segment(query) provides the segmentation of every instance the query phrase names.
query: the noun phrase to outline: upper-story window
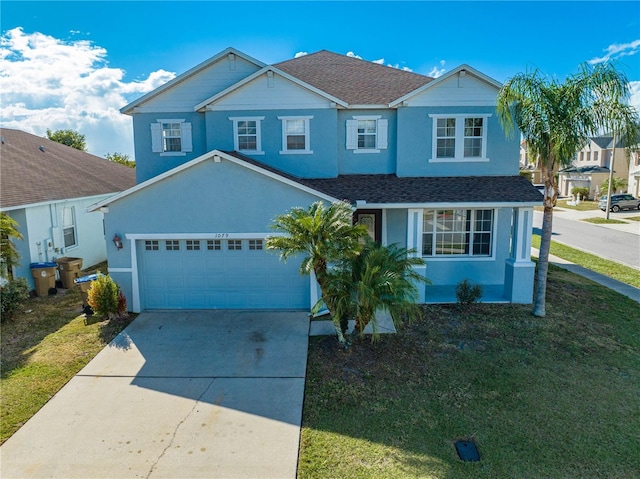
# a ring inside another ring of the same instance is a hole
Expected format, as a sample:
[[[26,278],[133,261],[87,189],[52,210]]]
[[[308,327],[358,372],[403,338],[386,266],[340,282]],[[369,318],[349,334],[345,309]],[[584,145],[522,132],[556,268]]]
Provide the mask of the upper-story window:
[[[599,159],[599,153],[598,151],[594,151],[593,154],[593,159],[596,163]]]
[[[281,154],[309,154],[313,153],[310,149],[310,120],[314,117],[310,116],[298,117],[280,116],[278,117],[282,122],[282,147]]]
[[[183,119],[158,119],[156,123],[151,123],[152,151],[158,153],[162,156],[182,156],[189,152],[193,151],[192,142],[191,123],[187,122]]]
[[[433,120],[433,145],[431,162],[463,161],[489,161],[486,156],[487,138],[487,120],[490,114],[474,115],[457,115],[430,115]]]
[[[234,148],[236,151],[253,154],[263,154],[261,142],[261,122],[265,117],[230,117],[229,119],[233,121],[234,143]]]
[[[453,209],[449,210],[423,210],[422,255],[430,257],[447,256],[481,256],[488,257],[492,256],[493,232],[494,223],[493,218],[493,210],[489,209],[478,210],[464,209]]]
[[[346,143],[346,148],[355,152],[353,153],[378,153],[383,149],[387,149],[388,124],[388,120],[382,119],[380,115],[373,115],[371,116],[354,116],[353,119],[347,120]]]

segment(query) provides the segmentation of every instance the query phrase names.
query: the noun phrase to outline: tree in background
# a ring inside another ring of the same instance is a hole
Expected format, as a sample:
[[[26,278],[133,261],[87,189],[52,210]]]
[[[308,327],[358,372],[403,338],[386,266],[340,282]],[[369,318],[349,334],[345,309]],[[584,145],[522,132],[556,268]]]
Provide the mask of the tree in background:
[[[87,151],[86,144],[86,140],[85,135],[81,134],[76,131],[68,129],[64,130],[57,130],[52,132],[48,128],[46,133],[48,139],[71,147],[77,149],[81,151]]]
[[[106,159],[112,162],[118,163],[131,168],[137,167],[135,161],[131,160],[129,155],[124,154],[115,152],[106,154]]]
[[[18,230],[18,223],[5,212],[0,212],[0,260],[2,263],[0,270],[0,275],[5,276],[5,271],[9,275],[13,266],[17,266],[19,263],[20,255],[12,239],[16,239],[20,240],[24,238]]]
[[[588,137],[607,132],[616,132],[631,144],[635,144],[638,132],[638,112],[627,104],[630,93],[628,79],[609,62],[592,66],[582,65],[579,73],[569,77],[562,83],[544,76],[537,70],[531,73],[521,73],[508,80],[499,91],[497,99],[497,114],[507,136],[513,136],[517,128],[526,142],[532,157],[537,158],[545,186],[543,201],[544,211],[533,314],[539,317],[545,317],[547,272],[552,230],[553,209],[556,204],[558,194],[557,175],[559,168],[569,166],[577,153],[588,141]]]
[[[627,180],[623,178],[617,177],[612,177],[611,188],[612,194],[617,192],[627,186]],[[609,180],[607,177],[601,184],[599,188],[602,195],[606,195],[608,191],[609,187]]]

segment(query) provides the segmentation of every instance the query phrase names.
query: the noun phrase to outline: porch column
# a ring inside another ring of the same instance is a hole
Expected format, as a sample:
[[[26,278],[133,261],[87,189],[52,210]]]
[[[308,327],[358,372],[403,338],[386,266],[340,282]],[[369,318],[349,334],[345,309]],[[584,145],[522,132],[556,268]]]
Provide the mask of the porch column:
[[[525,208],[514,208],[513,213],[511,240],[511,250],[509,259],[506,260],[505,273],[505,296],[512,303],[531,304],[533,297],[533,290],[535,270],[535,263],[531,261],[531,242],[533,215],[533,208],[527,207]]]
[[[422,233],[423,209],[408,209],[407,228],[407,249],[414,249],[416,250],[413,256],[420,257],[422,253]],[[425,303],[426,289],[426,285],[422,283],[416,285],[418,292],[417,303]],[[422,266],[414,266],[413,269],[423,277],[426,277],[426,265]]]

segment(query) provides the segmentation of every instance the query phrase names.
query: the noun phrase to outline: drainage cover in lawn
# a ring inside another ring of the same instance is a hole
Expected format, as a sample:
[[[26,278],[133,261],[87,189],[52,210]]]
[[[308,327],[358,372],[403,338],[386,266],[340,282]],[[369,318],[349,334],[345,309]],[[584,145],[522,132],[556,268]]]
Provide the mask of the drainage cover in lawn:
[[[457,452],[460,459],[464,461],[479,461],[480,457],[479,452],[476,445],[473,441],[465,440],[461,440],[454,443]]]

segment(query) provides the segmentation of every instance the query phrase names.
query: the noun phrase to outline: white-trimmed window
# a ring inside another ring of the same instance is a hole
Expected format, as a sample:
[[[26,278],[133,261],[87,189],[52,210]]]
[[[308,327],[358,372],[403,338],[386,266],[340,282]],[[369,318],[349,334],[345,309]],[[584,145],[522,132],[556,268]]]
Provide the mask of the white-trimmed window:
[[[451,209],[447,210],[423,210],[422,247],[422,256],[427,257],[450,256],[473,256],[488,257],[492,256],[494,217],[494,211],[490,209],[475,210],[467,209]]]
[[[64,248],[69,248],[77,246],[77,240],[75,218],[75,211],[74,207],[63,207],[62,212],[62,224],[64,244]]]
[[[183,119],[158,119],[156,123],[151,123],[152,151],[158,153],[162,156],[184,156],[188,152],[193,152],[191,123],[187,122]]]
[[[378,153],[383,149],[387,149],[388,125],[388,120],[382,119],[380,115],[370,115],[368,116],[353,116],[353,118],[346,121],[346,148],[356,153]]]
[[[433,145],[431,162],[468,161],[489,161],[486,156],[487,136],[487,124],[490,114],[470,115],[464,114],[456,115],[429,115],[433,120]]]
[[[279,154],[309,154],[313,153],[310,149],[310,121],[314,116],[302,116],[298,117],[290,116],[277,116],[282,122],[282,149]]]
[[[236,151],[253,154],[263,154],[261,142],[261,122],[265,117],[230,117],[229,119],[233,122],[234,148]]]

